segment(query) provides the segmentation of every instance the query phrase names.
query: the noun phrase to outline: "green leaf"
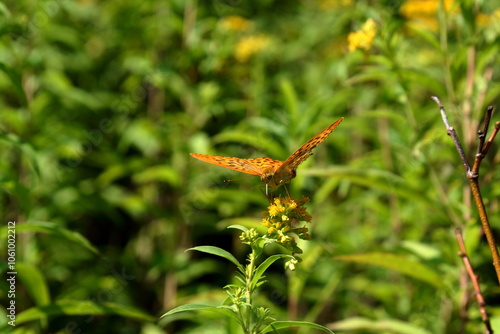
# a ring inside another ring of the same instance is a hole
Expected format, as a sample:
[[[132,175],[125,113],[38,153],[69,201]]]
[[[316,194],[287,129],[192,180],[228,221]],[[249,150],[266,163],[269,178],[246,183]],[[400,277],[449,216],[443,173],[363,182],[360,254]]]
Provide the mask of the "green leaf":
[[[7,142],[20,149],[23,153],[28,159],[30,163],[34,173],[38,176],[40,176],[40,170],[36,156],[36,152],[33,148],[31,144],[27,142],[20,137],[12,133],[8,133],[0,130],[0,140]]]
[[[22,85],[22,81],[21,77],[18,72],[17,72],[11,67],[1,62],[0,63],[0,70],[4,72],[9,78],[18,96],[21,100],[23,105],[27,106],[27,99]]]
[[[222,306],[216,307],[207,305],[195,304],[187,304],[175,308],[167,312],[160,317],[160,319],[166,316],[181,312],[190,311],[202,311],[200,310],[214,312],[224,316],[231,317],[238,321],[239,321],[238,317],[233,310],[226,306]]]
[[[49,315],[66,315],[70,316],[81,315],[108,315],[112,314],[144,321],[155,321],[155,318],[141,311],[131,307],[114,303],[100,303],[89,301],[67,300],[62,300],[52,304],[31,308],[19,313],[16,319],[16,324],[22,324],[31,321],[42,319]]]
[[[251,289],[253,290],[269,266],[276,261],[282,258],[287,258],[293,259],[293,256],[280,254],[276,254],[278,255],[273,255],[269,257],[259,265],[255,271],[254,276],[251,282]]]
[[[297,96],[296,91],[291,81],[287,79],[282,79],[280,82],[280,87],[282,96],[283,96],[286,107],[290,115],[292,120],[297,120],[298,110],[298,100]]]
[[[66,228],[56,224],[48,222],[41,222],[35,221],[33,222],[27,222],[20,224],[16,224],[16,232],[38,232],[51,234],[65,239],[69,241],[77,244],[96,254],[100,252],[84,237],[80,233],[72,231]],[[7,226],[0,228],[0,232],[1,240],[6,240],[5,236],[7,235]]]
[[[145,184],[153,182],[164,182],[173,186],[176,187],[180,185],[179,173],[175,169],[168,165],[159,165],[148,168],[141,172],[136,174],[133,179],[136,182],[140,184]]]
[[[273,332],[278,329],[288,328],[295,327],[304,327],[316,329],[321,330],[327,333],[333,333],[332,331],[325,327],[314,323],[309,322],[295,321],[275,321],[259,332],[262,333],[266,333]]]
[[[240,225],[230,225],[226,227],[229,229],[235,229],[240,230],[244,232],[247,232],[249,229],[247,227]]]
[[[22,263],[18,262],[16,265],[16,269],[19,278],[22,282],[29,294],[33,299],[36,305],[42,306],[50,303],[51,302],[47,283],[41,271],[36,267],[32,265],[26,263]]]
[[[224,258],[235,264],[238,268],[243,269],[243,268],[236,258],[230,253],[218,247],[210,246],[199,246],[191,248],[190,248],[185,251],[194,250],[211,254],[219,256]]]
[[[216,144],[232,142],[249,145],[271,156],[275,156],[281,152],[282,152],[282,147],[275,141],[263,135],[259,136],[257,141],[255,138],[255,134],[256,130],[252,129],[246,131],[237,129],[235,130],[230,130],[220,133],[213,137],[213,142]],[[240,157],[243,158],[249,158],[247,157]]]
[[[381,333],[379,332],[401,334],[431,334],[428,331],[414,325],[398,320],[391,319],[373,320],[361,317],[354,317],[333,323],[330,327],[335,330],[352,332],[365,331]]]
[[[440,250],[425,243],[412,240],[405,240],[401,242],[401,246],[406,249],[412,252],[421,258],[426,260],[430,260],[440,258],[441,254]]]
[[[442,279],[440,275],[426,266],[418,262],[416,262],[406,257],[390,253],[365,253],[367,254],[343,255],[334,257],[335,259],[368,264],[374,265],[396,271],[438,287],[442,287]]]
[[[422,189],[411,184],[401,177],[388,171],[368,168],[363,169],[346,166],[337,166],[326,169],[308,169],[300,171],[304,175],[309,175],[339,178],[350,181],[356,184],[376,189],[418,202],[422,203],[442,213],[442,209],[437,204],[426,196]]]

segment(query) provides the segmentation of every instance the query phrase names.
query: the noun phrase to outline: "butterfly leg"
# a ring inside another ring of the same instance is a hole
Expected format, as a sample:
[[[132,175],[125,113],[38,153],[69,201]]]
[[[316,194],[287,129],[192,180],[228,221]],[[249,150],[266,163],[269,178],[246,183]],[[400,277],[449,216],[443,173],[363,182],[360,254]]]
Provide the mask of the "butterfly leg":
[[[289,190],[290,183],[286,184],[283,185],[283,186],[285,189],[286,193],[288,197],[291,197]]]

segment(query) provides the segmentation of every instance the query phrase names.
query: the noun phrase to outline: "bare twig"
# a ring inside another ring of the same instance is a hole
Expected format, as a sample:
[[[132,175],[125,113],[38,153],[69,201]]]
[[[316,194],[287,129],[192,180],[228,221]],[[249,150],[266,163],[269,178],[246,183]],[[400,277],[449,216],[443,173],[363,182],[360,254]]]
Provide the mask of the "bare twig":
[[[467,173],[470,169],[470,166],[468,162],[465,154],[459,139],[454,128],[450,126],[445,110],[439,99],[437,97],[433,96],[434,97],[431,97],[438,105],[440,109],[441,115],[444,123],[447,130],[447,134],[451,137],[456,147],[466,171]]]
[[[478,304],[478,307],[484,324],[486,328],[486,333],[488,334],[493,333],[488,315],[486,309],[486,305],[485,300],[481,292],[480,285],[479,287],[478,276],[474,272],[467,254],[463,238],[461,229],[457,228],[455,231],[460,250],[459,255],[463,261],[469,277],[472,282]]]
[[[448,135],[450,135],[456,147],[466,171],[466,175],[468,180],[472,195],[473,195],[481,222],[482,228],[487,240],[491,254],[492,252],[493,265],[496,271],[498,281],[500,282],[500,258],[489,222],[487,214],[480,190],[478,181],[479,173],[479,168],[482,160],[490,147],[492,142],[499,130],[500,126],[500,122],[495,123],[495,129],[488,141],[483,145],[484,141],[481,137],[481,135],[486,135],[487,129],[486,128],[490,121],[492,108],[488,108],[486,114],[485,129],[480,134],[479,152],[476,155],[474,162],[473,168],[471,169],[454,128],[449,125],[445,110],[439,99],[436,97],[431,97],[439,106],[442,118],[447,130]]]
[[[485,156],[491,146],[492,143],[494,139],[498,133],[500,129],[500,121],[495,122],[495,126],[494,130],[492,134],[484,146],[481,152]]]
[[[477,154],[482,153],[484,146],[485,140],[489,126],[493,109],[490,105],[487,109],[485,116],[485,121],[483,129],[478,131],[479,141],[478,149]]]

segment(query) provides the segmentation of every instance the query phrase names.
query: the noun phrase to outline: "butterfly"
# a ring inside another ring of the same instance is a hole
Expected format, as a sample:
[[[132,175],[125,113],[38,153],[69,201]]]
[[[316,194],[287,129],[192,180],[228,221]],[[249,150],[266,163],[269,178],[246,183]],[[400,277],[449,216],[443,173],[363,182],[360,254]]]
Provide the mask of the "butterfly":
[[[189,154],[197,159],[216,165],[252,175],[260,176],[261,180],[266,184],[266,196],[268,187],[276,189],[292,180],[296,175],[296,169],[302,163],[312,154],[312,150],[319,144],[325,140],[331,133],[344,119],[341,118],[317,134],[303,145],[284,161],[276,160],[266,157],[247,159],[191,153]]]

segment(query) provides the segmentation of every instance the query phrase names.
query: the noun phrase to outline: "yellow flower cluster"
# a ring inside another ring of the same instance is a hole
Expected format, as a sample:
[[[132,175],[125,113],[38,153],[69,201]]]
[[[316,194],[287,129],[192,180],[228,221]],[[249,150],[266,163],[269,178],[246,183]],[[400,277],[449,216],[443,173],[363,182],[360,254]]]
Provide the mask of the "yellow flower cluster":
[[[255,35],[245,36],[239,40],[236,46],[235,54],[235,58],[240,62],[245,62],[249,60],[252,56],[261,52],[269,47],[271,41],[270,37],[264,34],[257,34]]]
[[[292,234],[296,235],[301,239],[310,240],[310,236],[306,227],[295,227],[300,221],[310,222],[312,218],[303,205],[309,201],[305,196],[300,202],[290,197],[284,198],[275,198],[273,202],[264,213],[268,216],[260,223],[268,228],[267,234],[269,238],[274,239],[278,242],[298,253],[302,251],[296,246],[296,242]]]
[[[377,31],[376,23],[372,19],[368,19],[363,25],[361,29],[348,35],[348,47],[351,52],[357,49],[363,49],[368,50],[371,48],[374,39],[376,35]]]
[[[242,17],[238,16],[229,16],[222,19],[221,18],[220,24],[221,28],[226,31],[247,31],[252,29],[253,27],[253,22]]]

